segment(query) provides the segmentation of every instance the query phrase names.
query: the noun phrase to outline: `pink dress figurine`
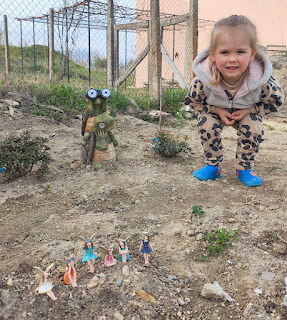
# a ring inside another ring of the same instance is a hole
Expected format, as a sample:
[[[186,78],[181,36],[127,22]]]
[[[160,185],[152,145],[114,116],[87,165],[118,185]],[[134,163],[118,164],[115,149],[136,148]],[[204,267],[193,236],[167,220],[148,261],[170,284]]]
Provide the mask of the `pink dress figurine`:
[[[108,253],[105,257],[104,262],[104,266],[106,267],[110,267],[116,264],[116,259],[114,259],[113,254],[112,255],[113,250],[111,247],[108,251]]]

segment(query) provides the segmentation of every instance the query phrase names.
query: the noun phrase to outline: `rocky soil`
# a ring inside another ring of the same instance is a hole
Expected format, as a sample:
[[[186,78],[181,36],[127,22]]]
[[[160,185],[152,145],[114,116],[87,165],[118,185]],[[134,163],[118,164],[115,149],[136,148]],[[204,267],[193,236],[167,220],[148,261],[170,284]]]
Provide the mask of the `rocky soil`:
[[[203,319],[207,320],[244,319],[257,319],[272,320],[287,319],[287,308],[282,302],[287,290],[283,280],[287,275],[286,249],[287,245],[287,216],[286,203],[287,189],[286,148],[287,144],[286,107],[280,113],[265,119],[265,140],[261,147],[255,171],[263,180],[263,185],[256,188],[245,188],[237,179],[234,172],[234,160],[236,144],[236,132],[231,128],[225,128],[223,135],[225,158],[222,178],[216,181],[201,182],[192,177],[191,172],[203,165],[203,156],[196,128],[196,119],[188,120],[183,128],[165,128],[181,137],[187,134],[192,151],[172,159],[159,158],[152,151],[152,141],[159,126],[122,114],[117,114],[117,127],[114,132],[120,142],[117,148],[118,161],[98,171],[94,171],[89,167],[82,167],[80,161],[80,119],[74,119],[61,124],[49,118],[29,116],[17,108],[11,117],[11,112],[2,110],[0,121],[0,140],[29,129],[33,136],[44,136],[49,138],[50,153],[53,159],[50,175],[41,180],[33,174],[8,183],[3,181],[0,186],[0,319],[125,319],[129,320],[152,319]],[[75,257],[79,279],[77,289],[63,284],[63,274],[56,269],[52,270],[53,291],[58,298],[56,302],[34,291],[38,284],[31,266],[44,268],[59,258],[66,259],[71,256]],[[203,233],[221,229],[236,230],[237,235],[228,251],[203,262],[198,262],[198,257],[207,251],[207,244],[202,239]],[[108,247],[117,238],[127,237],[131,258],[127,270],[122,262],[111,268],[104,268],[100,246]],[[96,231],[96,250],[99,256],[95,264],[95,275],[90,274],[86,264],[81,263],[82,254],[80,236],[88,238]],[[216,282],[233,298],[232,302],[203,297],[201,293],[204,284]],[[150,232],[153,251],[150,258],[151,266],[145,268],[143,256],[138,250],[143,230]],[[194,216],[191,211],[194,205],[202,206],[205,216]],[[141,297],[138,290],[143,290],[154,298]]]

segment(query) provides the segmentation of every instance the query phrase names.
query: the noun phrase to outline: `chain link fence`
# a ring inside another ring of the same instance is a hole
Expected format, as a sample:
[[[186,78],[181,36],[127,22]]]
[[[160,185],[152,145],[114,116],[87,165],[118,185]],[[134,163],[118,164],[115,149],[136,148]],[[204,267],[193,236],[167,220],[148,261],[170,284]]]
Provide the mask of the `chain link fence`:
[[[26,80],[49,80],[49,70],[53,62],[53,81],[69,83],[77,86],[90,85],[97,87],[113,86],[127,88],[149,87],[150,83],[151,53],[144,52],[143,57],[138,58],[149,44],[150,38],[148,26],[151,18],[150,11],[150,0],[86,0],[82,1],[48,0],[44,2],[24,0],[1,0],[0,9],[2,14],[0,25],[0,55],[1,59],[0,70],[1,76],[5,78],[8,74],[5,62],[5,33],[6,27],[9,46],[9,76]],[[188,0],[185,7],[180,0],[165,0],[160,2],[161,39],[163,56],[161,77],[163,87],[185,87],[188,82],[186,72],[188,52],[188,17],[176,23],[167,23],[168,19],[188,14],[189,10]],[[53,9],[54,47],[54,62],[48,52],[51,48],[50,30],[52,21],[50,9]],[[213,25],[212,21],[199,20],[199,28],[205,28]],[[5,26],[5,19],[3,15],[7,16],[7,26]]]

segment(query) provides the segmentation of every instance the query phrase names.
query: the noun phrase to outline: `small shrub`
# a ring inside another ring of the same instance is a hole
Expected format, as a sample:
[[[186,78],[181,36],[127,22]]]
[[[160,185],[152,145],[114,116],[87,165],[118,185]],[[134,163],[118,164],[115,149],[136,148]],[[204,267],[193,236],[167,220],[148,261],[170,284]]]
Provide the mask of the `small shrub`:
[[[196,216],[204,216],[205,212],[203,210],[201,206],[192,206],[192,214]]]
[[[218,230],[214,232],[207,233],[203,236],[203,240],[208,242],[209,243],[208,248],[208,253],[203,255],[198,258],[199,259],[197,260],[202,262],[208,260],[207,257],[211,258],[210,257],[221,253],[227,251],[229,247],[232,247],[232,243],[233,239],[236,234],[236,231],[234,230],[230,232],[226,231],[223,227],[221,230]]]
[[[4,168],[5,172],[5,176],[8,180],[12,180],[18,177],[24,176],[28,174],[37,164],[41,165],[36,169],[37,174],[43,176],[49,172],[48,166],[51,160],[50,156],[48,152],[50,149],[46,144],[49,139],[39,137],[31,138],[30,132],[26,131],[20,137],[16,136],[10,137],[1,142],[0,157],[0,168]]]
[[[187,142],[187,138],[185,135],[184,140],[185,141],[179,141],[179,137],[162,130],[159,130],[153,142],[154,142],[153,150],[154,150],[156,154],[169,158],[174,157],[179,153],[182,152],[186,152],[191,150]]]

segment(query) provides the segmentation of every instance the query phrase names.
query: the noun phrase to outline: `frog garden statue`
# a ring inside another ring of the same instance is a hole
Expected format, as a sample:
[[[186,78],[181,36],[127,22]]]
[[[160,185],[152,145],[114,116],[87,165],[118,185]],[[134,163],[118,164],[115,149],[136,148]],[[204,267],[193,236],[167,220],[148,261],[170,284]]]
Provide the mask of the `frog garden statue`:
[[[83,164],[91,164],[96,170],[101,168],[104,163],[117,160],[116,159],[115,147],[119,144],[111,130],[114,128],[116,123],[114,118],[107,113],[107,100],[110,95],[110,90],[108,89],[97,90],[91,87],[86,93],[87,103],[88,104],[86,113],[83,115],[82,124],[82,135],[83,137],[81,142],[82,146],[81,155]]]

